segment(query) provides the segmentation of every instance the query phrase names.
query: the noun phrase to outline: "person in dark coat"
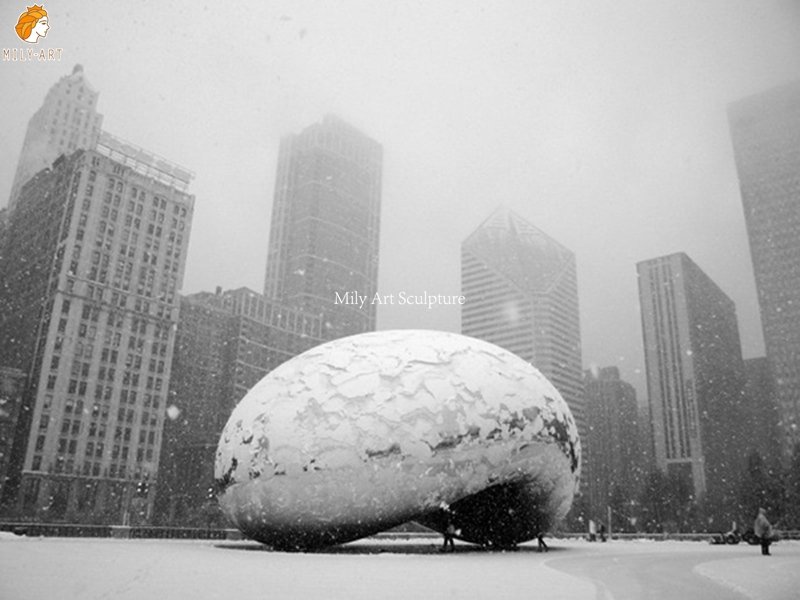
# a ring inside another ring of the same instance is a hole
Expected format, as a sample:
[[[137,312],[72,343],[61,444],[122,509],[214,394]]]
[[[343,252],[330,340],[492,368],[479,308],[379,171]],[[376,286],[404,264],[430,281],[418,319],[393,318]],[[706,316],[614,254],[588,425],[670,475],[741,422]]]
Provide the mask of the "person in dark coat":
[[[454,542],[454,538],[457,533],[455,526],[453,523],[451,518],[448,517],[447,526],[443,534],[444,536],[444,542],[440,552],[446,552],[449,544],[450,552],[455,552]]]
[[[770,555],[769,547],[772,540],[772,526],[766,517],[766,512],[764,508],[759,508],[759,512],[754,524],[754,534],[759,540],[761,545],[762,555]]]
[[[549,549],[547,545],[544,540],[544,533],[540,531],[537,535],[538,547],[538,552],[543,552],[541,551],[547,552]]]

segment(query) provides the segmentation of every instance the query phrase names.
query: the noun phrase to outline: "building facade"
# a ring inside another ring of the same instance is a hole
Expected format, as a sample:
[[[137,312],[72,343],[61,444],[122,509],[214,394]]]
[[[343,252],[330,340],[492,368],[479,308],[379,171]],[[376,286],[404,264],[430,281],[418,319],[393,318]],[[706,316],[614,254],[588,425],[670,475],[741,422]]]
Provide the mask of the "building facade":
[[[581,438],[585,439],[586,427],[584,409],[576,267],[574,254],[559,243],[511,211],[501,208],[495,212],[464,240],[461,249],[461,289],[466,301],[462,308],[462,333],[498,345],[530,362],[554,384],[569,405],[578,426]]]
[[[779,426],[783,457],[788,460],[794,444],[800,441],[800,81],[739,101],[729,107],[729,122],[758,294],[767,358],[772,376],[779,410]]]
[[[592,517],[597,520],[606,521],[608,506],[617,512],[638,495],[638,483],[644,466],[641,451],[639,413],[635,390],[632,385],[622,380],[617,367],[607,367],[592,371],[585,371],[585,406],[587,426],[587,441],[592,453],[592,467],[587,474],[587,488]],[[631,511],[622,512],[618,517],[629,517]]]
[[[312,314],[325,314],[325,339],[375,330],[375,305],[367,303],[362,307],[345,301],[345,294],[354,292],[372,298],[377,290],[382,164],[382,146],[346,123],[332,116],[326,116],[323,121],[281,140],[271,222],[264,295],[285,306],[292,306]]]
[[[23,395],[26,379],[25,373],[18,369],[0,367],[0,499],[4,496],[3,492],[8,474],[13,442],[22,411]]]
[[[682,477],[692,486],[695,499],[706,497],[715,503],[731,504],[735,494],[737,481],[743,462],[746,420],[743,403],[744,369],[734,303],[686,254],[678,253],[641,262],[637,266],[653,448],[656,465],[662,471]]]
[[[29,121],[17,167],[8,204],[9,210],[15,209],[21,188],[31,177],[40,171],[49,167],[61,154],[70,154],[79,149],[95,149],[101,130],[103,116],[97,112],[98,93],[92,88],[85,76],[81,65],[76,65],[71,74],[63,77],[49,90],[42,105]]]
[[[61,157],[22,186],[7,229],[0,273],[6,284],[1,292],[0,364],[19,369],[28,375],[22,415],[14,441],[9,468],[14,480],[6,495],[14,494],[17,513],[29,518],[83,522],[131,523],[147,520],[152,508],[178,312],[178,304],[195,199],[184,191],[189,179],[177,186],[166,183],[181,169],[134,146],[107,136],[107,144],[98,143],[96,150],[80,150]],[[164,173],[153,173],[161,163]]]
[[[214,494],[214,462],[220,435],[235,406],[254,385],[275,367],[322,341],[323,323],[321,316],[307,314],[293,308],[284,307],[247,288],[235,290],[197,293],[182,298],[169,391],[169,418],[165,424],[156,513],[165,525],[203,526],[215,522],[218,516]]]

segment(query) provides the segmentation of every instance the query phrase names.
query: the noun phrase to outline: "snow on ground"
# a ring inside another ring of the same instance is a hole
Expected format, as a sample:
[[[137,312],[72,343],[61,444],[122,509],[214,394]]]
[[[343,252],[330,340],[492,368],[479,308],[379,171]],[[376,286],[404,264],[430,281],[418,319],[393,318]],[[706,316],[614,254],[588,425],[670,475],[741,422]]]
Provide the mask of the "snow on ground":
[[[701,543],[616,541],[592,544],[578,540],[550,540],[551,552],[538,554],[534,545],[525,544],[516,552],[488,552],[460,543],[455,554],[439,554],[439,540],[428,538],[401,540],[370,539],[316,553],[276,553],[250,542],[91,539],[83,538],[26,538],[0,534],[0,596],[3,600],[80,599],[137,599],[154,598],[198,600],[228,598],[313,599],[317,598],[357,600],[439,598],[500,599],[530,598],[567,599],[623,598],[615,589],[628,589],[624,577],[636,578],[636,573],[616,570],[619,588],[604,581],[605,565],[627,564],[638,570],[637,561],[656,562],[669,568],[670,560],[678,556],[675,577],[686,577],[686,560],[695,565],[688,575],[700,578],[723,598],[739,597],[760,600],[783,600],[785,591],[800,589],[800,542],[782,542],[773,547],[774,557],[761,557],[757,546],[716,547]],[[759,583],[766,575],[774,585]]]
[[[791,599],[800,597],[800,559],[797,552],[786,553],[786,549],[792,546],[782,543],[772,548],[772,556],[753,560],[753,555],[760,551],[759,547],[754,547],[751,556],[734,558],[727,560],[716,560],[700,564],[694,568],[700,574],[749,598],[762,599],[760,598]],[[798,548],[798,543],[792,545]]]

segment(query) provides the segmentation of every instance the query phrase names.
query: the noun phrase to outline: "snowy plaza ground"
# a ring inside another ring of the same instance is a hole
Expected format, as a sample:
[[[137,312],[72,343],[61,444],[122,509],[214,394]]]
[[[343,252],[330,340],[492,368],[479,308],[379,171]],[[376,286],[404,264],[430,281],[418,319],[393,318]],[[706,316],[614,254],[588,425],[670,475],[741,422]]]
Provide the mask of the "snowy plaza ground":
[[[406,540],[370,539],[314,553],[282,553],[250,542],[139,540],[72,538],[28,538],[0,532],[0,596],[1,600],[86,599],[310,599],[445,599],[454,598],[503,600],[520,598],[629,600],[646,598],[787,600],[800,597],[800,541],[782,541],[774,546],[772,557],[761,557],[759,546],[714,546],[701,542],[614,540],[607,543],[550,539],[551,552],[537,553],[534,544],[523,544],[517,552],[490,552],[459,543],[454,554],[439,554],[439,540],[430,537]]]

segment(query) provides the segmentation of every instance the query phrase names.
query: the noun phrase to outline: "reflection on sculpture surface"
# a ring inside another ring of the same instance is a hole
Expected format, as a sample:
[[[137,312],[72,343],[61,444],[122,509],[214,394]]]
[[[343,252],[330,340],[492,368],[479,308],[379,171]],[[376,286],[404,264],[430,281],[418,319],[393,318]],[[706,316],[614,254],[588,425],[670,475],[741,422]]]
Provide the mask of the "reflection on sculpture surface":
[[[451,519],[463,540],[494,546],[508,546],[533,538],[567,515],[580,474],[580,444],[574,420],[558,391],[531,365],[495,345],[460,335],[433,331],[399,330],[362,334],[323,344],[295,357],[268,374],[238,403],[223,432],[216,455],[215,476],[221,488],[220,501],[223,510],[246,536],[281,549],[311,548],[346,542],[413,520],[443,532]]]

